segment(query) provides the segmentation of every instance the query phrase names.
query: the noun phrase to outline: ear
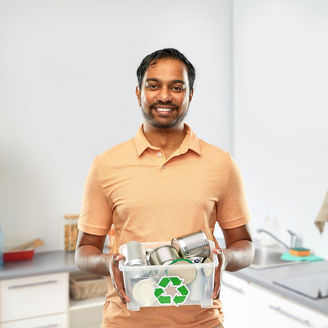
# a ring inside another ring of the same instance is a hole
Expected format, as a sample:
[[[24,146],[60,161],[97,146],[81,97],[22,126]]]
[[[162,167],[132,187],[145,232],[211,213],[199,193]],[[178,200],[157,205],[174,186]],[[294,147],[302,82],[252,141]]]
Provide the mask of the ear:
[[[135,91],[138,101],[138,105],[141,106],[141,92],[138,86],[136,87],[136,91]]]
[[[194,89],[192,89],[189,94],[189,101],[190,103],[193,97]]]

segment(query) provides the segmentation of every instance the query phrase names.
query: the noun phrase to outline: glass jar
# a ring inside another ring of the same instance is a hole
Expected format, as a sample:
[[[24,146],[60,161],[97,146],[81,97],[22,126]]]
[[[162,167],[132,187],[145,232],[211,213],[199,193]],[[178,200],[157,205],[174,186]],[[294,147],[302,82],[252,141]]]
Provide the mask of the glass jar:
[[[79,215],[77,214],[66,214],[68,215],[64,215],[65,221],[64,230],[64,234],[65,250],[68,251],[75,251],[78,234],[78,221]]]

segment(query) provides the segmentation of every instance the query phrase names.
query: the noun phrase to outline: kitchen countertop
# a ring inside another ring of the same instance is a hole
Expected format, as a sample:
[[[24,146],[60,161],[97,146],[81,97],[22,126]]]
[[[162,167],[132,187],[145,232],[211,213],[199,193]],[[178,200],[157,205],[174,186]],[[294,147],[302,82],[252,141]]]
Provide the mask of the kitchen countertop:
[[[227,272],[223,274],[230,274],[260,286],[287,298],[302,305],[306,306],[323,314],[328,315],[328,297],[316,300],[304,296],[274,284],[272,280],[277,280],[292,277],[310,275],[320,272],[326,272],[328,275],[328,261],[319,261],[317,262],[300,263],[272,268],[258,269],[247,268],[233,273]],[[33,259],[24,261],[14,262],[6,262],[0,269],[0,280],[19,278],[38,275],[47,274],[78,271],[74,259],[74,252],[55,251],[49,252],[40,252],[35,253]]]
[[[0,280],[19,278],[38,275],[44,274],[48,274],[66,272],[79,271],[75,264],[74,257],[74,252],[56,251],[51,251],[49,252],[41,252],[35,253],[32,259],[23,261],[11,262],[5,262],[3,266],[0,269]]]

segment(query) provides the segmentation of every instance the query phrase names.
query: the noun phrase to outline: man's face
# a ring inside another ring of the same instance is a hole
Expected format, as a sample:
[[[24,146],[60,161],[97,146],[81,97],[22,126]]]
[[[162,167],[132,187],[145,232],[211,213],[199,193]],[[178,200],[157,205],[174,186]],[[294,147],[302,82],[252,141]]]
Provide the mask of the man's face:
[[[185,64],[178,60],[170,58],[157,59],[155,64],[151,63],[145,73],[142,84],[141,90],[137,87],[136,93],[140,107],[141,106],[143,115],[147,122],[154,127],[167,129],[172,128],[180,124],[186,115],[194,92],[190,92],[187,70]]]

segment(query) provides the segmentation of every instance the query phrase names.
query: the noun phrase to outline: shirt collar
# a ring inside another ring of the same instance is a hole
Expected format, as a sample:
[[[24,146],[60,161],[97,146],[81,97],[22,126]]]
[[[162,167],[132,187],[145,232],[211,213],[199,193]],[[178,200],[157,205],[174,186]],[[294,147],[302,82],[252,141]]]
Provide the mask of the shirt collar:
[[[186,134],[186,135],[181,144],[178,150],[180,155],[181,154],[186,153],[189,149],[193,150],[195,152],[200,155],[201,155],[199,140],[196,135],[189,126],[185,123],[184,122],[184,127]],[[148,148],[155,149],[153,150],[157,150],[161,149],[150,144],[148,140],[146,138],[143,131],[143,126],[142,123],[136,134],[134,139],[138,156],[139,158],[143,152]]]

